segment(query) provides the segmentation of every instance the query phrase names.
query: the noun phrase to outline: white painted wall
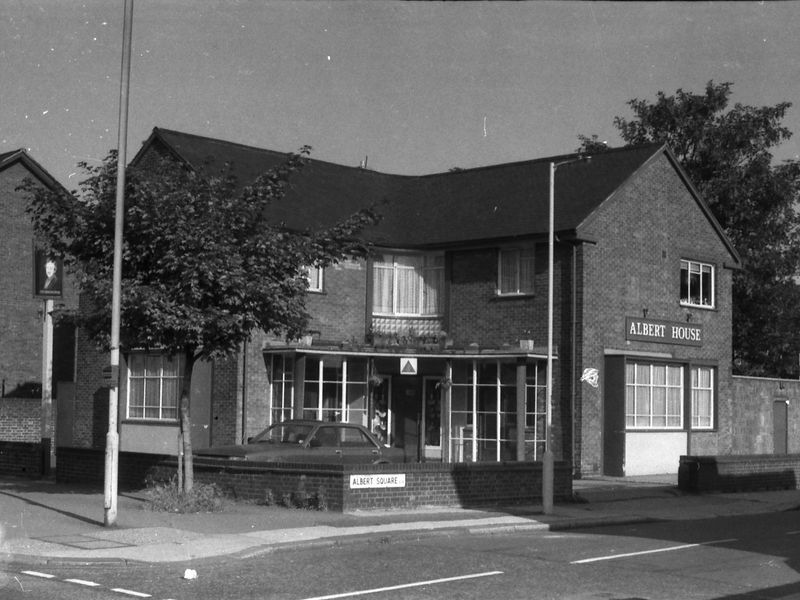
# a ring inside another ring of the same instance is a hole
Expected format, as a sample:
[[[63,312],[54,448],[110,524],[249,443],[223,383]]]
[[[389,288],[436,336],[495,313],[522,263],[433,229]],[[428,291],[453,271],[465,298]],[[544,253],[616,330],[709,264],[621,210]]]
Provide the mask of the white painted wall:
[[[679,457],[687,453],[687,432],[635,432],[627,431],[626,436],[624,475],[629,476],[646,475],[670,473],[678,473]]]

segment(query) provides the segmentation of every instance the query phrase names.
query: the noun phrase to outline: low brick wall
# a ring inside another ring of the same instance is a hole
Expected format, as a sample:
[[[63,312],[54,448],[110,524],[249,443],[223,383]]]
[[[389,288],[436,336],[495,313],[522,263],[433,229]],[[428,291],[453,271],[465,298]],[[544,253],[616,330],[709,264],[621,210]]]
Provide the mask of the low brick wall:
[[[508,505],[541,502],[542,465],[534,462],[482,463],[421,463],[374,465],[306,465],[275,463],[239,463],[222,459],[194,458],[194,477],[196,482],[216,483],[237,498],[263,502],[270,496],[276,503],[286,498],[322,498],[328,510],[345,511],[384,508],[413,508],[423,506],[479,506]],[[177,473],[177,459],[171,456],[119,452],[119,487],[127,489],[141,489],[148,478],[167,481]],[[99,449],[58,447],[56,477],[58,482],[103,485],[105,453]],[[569,463],[556,462],[554,474],[554,496],[556,501],[572,500],[572,472]],[[382,476],[403,475],[403,487],[351,487],[351,477],[357,477],[362,484],[368,475]]]
[[[767,455],[681,456],[677,484],[681,490],[692,492],[727,492],[788,489],[800,489],[800,453],[791,455]]]
[[[61,447],[56,448],[56,481],[60,483],[71,483],[103,485],[105,474],[105,451],[100,449]],[[121,489],[141,489],[145,484],[145,479],[149,471],[169,457],[165,455],[119,452],[118,485]]]
[[[0,474],[38,478],[42,476],[44,467],[44,458],[45,446],[41,443],[19,442],[0,442]]]
[[[422,506],[490,506],[541,502],[542,470],[540,463],[527,462],[493,463],[423,463],[384,465],[338,465],[244,464],[214,459],[195,459],[194,481],[218,484],[237,497],[262,502],[269,495],[274,502],[289,497],[323,498],[328,510],[340,511],[364,510],[382,508],[414,508]],[[572,499],[572,473],[568,463],[557,463],[555,468],[554,495],[558,502]],[[381,476],[401,475],[405,478],[402,487],[351,487],[351,476],[363,482],[368,475]],[[157,466],[150,474],[157,479],[166,479],[175,473],[176,464],[173,458]]]

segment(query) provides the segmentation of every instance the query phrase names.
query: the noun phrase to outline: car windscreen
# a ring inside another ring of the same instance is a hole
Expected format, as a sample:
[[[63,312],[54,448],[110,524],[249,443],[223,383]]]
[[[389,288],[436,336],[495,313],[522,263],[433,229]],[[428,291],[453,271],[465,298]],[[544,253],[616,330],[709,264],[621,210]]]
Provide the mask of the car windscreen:
[[[260,433],[252,439],[251,443],[274,443],[297,444],[303,443],[310,433],[314,426],[305,424],[289,423],[282,423],[274,425]]]

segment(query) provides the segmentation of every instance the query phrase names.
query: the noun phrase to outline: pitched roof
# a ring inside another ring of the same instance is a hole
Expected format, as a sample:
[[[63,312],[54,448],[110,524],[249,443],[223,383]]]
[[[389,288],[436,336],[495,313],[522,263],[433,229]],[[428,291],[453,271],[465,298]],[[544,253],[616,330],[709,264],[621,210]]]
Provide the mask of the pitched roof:
[[[0,154],[0,172],[18,163],[23,164],[42,184],[51,189],[63,188],[59,182],[36,161],[29,155],[25,149],[22,148],[15,150]]]
[[[595,210],[648,161],[659,153],[666,151],[679,171],[677,163],[663,143],[637,147],[614,149],[592,156],[591,160],[579,160],[580,155],[574,154],[419,176],[388,174],[311,159],[299,175],[293,179],[285,202],[270,209],[270,217],[298,230],[322,228],[365,207],[374,206],[382,218],[380,223],[363,233],[368,240],[380,246],[404,248],[442,247],[493,240],[546,236],[548,229],[550,162],[561,163],[556,173],[555,196],[555,230],[562,235],[575,234],[580,226]],[[158,144],[193,167],[215,171],[229,161],[239,180],[247,184],[264,171],[283,162],[287,154],[155,127],[153,132],[132,162],[136,164],[152,145]],[[706,213],[731,251],[735,253],[706,206]],[[686,179],[697,201],[704,205]]]

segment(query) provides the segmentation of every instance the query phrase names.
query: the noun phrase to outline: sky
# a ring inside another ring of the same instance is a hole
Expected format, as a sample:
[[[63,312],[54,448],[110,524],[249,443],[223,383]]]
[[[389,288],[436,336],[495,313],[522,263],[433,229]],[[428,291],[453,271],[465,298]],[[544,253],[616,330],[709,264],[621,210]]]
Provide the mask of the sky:
[[[597,135],[612,146],[622,145],[612,122],[615,116],[633,118],[626,101],[634,98],[654,100],[658,91],[703,92],[707,81],[734,83],[732,101],[757,106],[794,102],[783,123],[796,135],[774,152],[778,160],[800,159],[800,2],[437,2],[361,1],[135,0],[134,6],[127,152],[130,160],[156,126],[286,152],[311,145],[313,158],[357,167],[365,159],[370,170],[415,175],[531,159],[575,151],[579,135]],[[119,106],[124,0],[0,0],[0,153],[23,148],[69,190],[85,177],[77,163],[98,164],[118,142]]]

